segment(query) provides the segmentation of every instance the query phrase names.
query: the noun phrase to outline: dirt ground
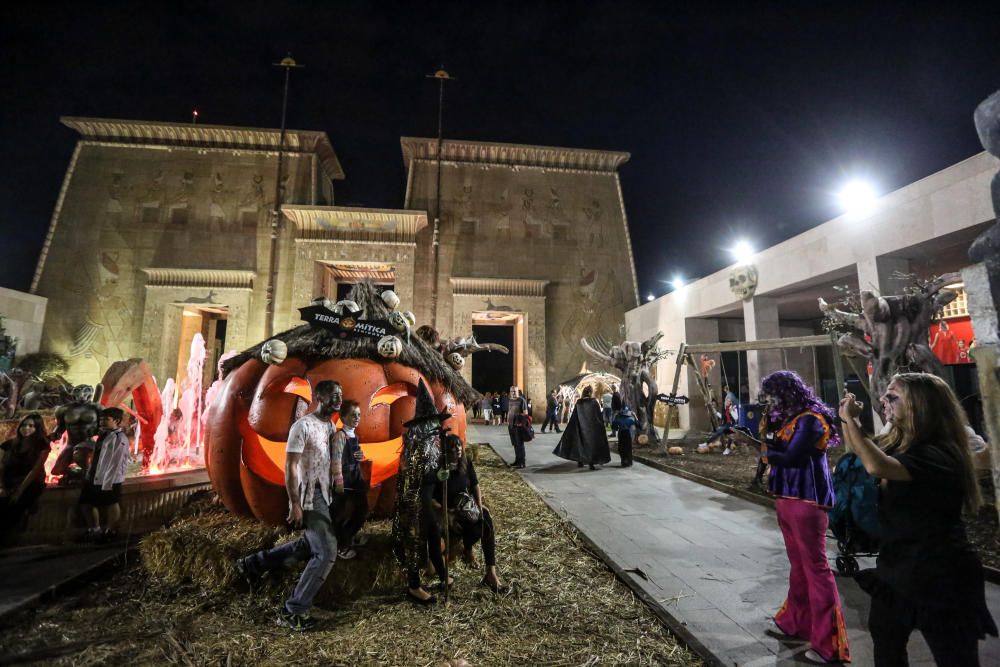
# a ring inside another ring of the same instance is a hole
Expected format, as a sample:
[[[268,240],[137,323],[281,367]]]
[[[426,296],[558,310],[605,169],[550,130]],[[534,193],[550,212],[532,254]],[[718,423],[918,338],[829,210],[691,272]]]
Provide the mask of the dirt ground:
[[[298,576],[294,571],[249,591],[245,584],[229,584],[210,590],[187,581],[163,582],[138,564],[56,601],[6,620],[0,633],[0,664],[91,665],[117,664],[232,665],[263,664],[302,665],[459,665],[458,658],[476,666],[533,665],[702,665],[701,660],[675,641],[651,611],[580,543],[573,526],[551,511],[517,474],[505,467],[492,451],[482,447],[477,472],[497,528],[499,574],[514,587],[510,593],[499,597],[478,584],[483,573],[457,562],[450,604],[423,608],[406,601],[401,590],[318,604],[314,613],[321,625],[312,632],[297,634],[275,625],[277,610]],[[167,530],[179,530],[193,520],[186,517]],[[226,554],[218,559],[228,564],[234,555]],[[198,540],[192,540],[191,549],[200,549]],[[227,568],[221,576],[231,579]]]
[[[725,484],[743,489],[763,497],[768,497],[761,489],[750,486],[755,474],[757,458],[756,453],[740,446],[729,457],[718,454],[696,454],[697,443],[689,441],[670,442],[668,446],[682,446],[685,455],[668,455],[666,446],[655,448],[636,448],[634,453]],[[1000,569],[1000,534],[994,500],[994,490],[990,478],[981,478],[981,487],[984,503],[978,515],[964,519],[969,539],[977,551],[984,565]],[[831,470],[844,452],[843,448],[836,448],[828,454]]]

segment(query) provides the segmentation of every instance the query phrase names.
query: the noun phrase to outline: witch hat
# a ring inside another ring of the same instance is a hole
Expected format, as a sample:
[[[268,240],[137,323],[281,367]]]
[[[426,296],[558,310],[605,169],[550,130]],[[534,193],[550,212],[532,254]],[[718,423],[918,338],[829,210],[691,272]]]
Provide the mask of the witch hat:
[[[439,412],[430,393],[422,379],[418,381],[416,400],[415,414],[413,418],[402,425],[407,428],[425,421],[434,420],[442,422],[450,418],[453,415],[447,411]]]

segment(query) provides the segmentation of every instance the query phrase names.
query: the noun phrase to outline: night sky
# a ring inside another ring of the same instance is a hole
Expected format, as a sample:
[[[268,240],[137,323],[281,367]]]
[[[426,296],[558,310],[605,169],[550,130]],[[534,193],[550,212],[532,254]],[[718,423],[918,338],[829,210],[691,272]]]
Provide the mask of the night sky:
[[[278,127],[282,72],[270,65],[289,52],[307,68],[293,74],[288,126],[327,131],[348,176],[338,187],[337,204],[395,208],[402,207],[405,179],[399,144],[400,135],[434,136],[436,125],[436,85],[424,78],[442,63],[458,81],[446,91],[445,136],[450,138],[630,151],[632,158],[620,171],[641,293],[663,293],[672,274],[699,277],[731,263],[726,250],[739,235],[764,248],[839,214],[834,193],[849,177],[866,177],[885,193],[980,152],[971,117],[977,103],[1000,86],[1000,1],[979,3],[786,2],[782,3],[635,2],[435,3],[426,2],[206,3],[40,3],[9,6],[0,31],[4,53],[0,146],[4,167],[0,190],[0,286],[27,290],[77,135],[57,122],[64,115],[186,122],[197,107],[201,123]]]

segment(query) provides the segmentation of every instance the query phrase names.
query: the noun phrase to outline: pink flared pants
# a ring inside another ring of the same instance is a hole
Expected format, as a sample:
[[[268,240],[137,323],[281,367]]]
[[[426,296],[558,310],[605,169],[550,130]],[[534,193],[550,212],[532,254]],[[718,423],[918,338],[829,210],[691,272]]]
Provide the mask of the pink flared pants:
[[[786,600],[774,618],[775,624],[785,634],[809,640],[812,647],[824,660],[850,662],[849,644],[836,583],[827,559],[825,542],[828,523],[827,511],[814,504],[802,500],[779,498],[776,502],[777,517],[783,536],[790,565],[789,586]]]

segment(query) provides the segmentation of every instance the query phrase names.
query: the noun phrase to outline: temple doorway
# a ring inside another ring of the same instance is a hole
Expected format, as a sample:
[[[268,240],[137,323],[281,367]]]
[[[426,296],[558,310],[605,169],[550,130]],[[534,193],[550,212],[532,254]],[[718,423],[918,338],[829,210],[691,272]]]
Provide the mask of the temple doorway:
[[[205,341],[206,351],[202,382],[202,386],[208,387],[214,380],[219,359],[224,352],[228,318],[228,308],[220,306],[207,306],[203,307],[185,306],[182,313],[175,382],[179,388],[187,375],[187,365],[190,358],[192,340],[197,333],[201,333]]]
[[[471,363],[471,384],[478,392],[506,392],[514,384],[524,389],[523,355],[524,345],[524,319],[521,313],[485,311],[472,313],[472,332],[479,343],[496,343],[506,347],[511,351],[507,355],[496,353],[479,353],[468,358]]]

